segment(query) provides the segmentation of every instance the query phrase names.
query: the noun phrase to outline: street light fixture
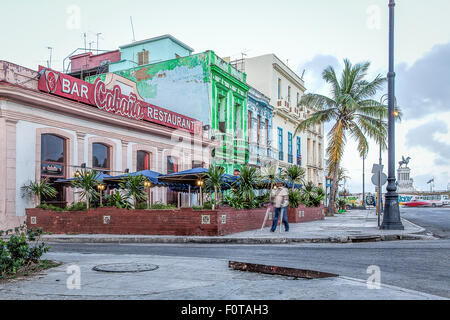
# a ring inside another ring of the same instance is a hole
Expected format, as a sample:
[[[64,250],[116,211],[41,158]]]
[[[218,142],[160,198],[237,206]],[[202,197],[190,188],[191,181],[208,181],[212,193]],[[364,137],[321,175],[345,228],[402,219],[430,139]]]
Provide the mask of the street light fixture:
[[[105,190],[105,186],[104,184],[101,184],[97,185],[97,188],[100,193],[100,206],[102,206],[102,191]]]
[[[147,194],[148,192],[147,199],[147,209],[150,209],[150,206],[152,202],[151,195],[151,190],[152,184],[149,180],[145,180],[147,181],[143,181],[145,182],[143,183],[145,188],[147,188]]]
[[[380,229],[399,230],[405,229],[401,222],[396,183],[395,172],[395,121],[394,117],[395,89],[394,55],[394,14],[395,0],[389,0],[389,71],[387,75],[388,81],[388,179],[387,192],[385,198],[385,206],[383,220]]]
[[[200,179],[199,178],[196,182],[197,186],[199,186],[200,190],[200,206],[203,206],[203,199],[202,188],[204,184],[204,181]]]

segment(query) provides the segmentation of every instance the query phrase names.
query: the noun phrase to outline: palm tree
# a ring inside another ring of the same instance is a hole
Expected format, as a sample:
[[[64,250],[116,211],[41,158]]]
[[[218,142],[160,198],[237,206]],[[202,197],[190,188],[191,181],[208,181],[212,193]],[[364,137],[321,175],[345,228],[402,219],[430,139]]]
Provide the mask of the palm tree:
[[[290,166],[284,170],[284,178],[288,178],[286,179],[291,182],[292,186],[291,185],[291,190],[294,190],[294,184],[296,183],[300,183],[305,186],[305,170],[301,166],[295,165],[291,165],[293,166]]]
[[[270,190],[274,189],[273,188],[273,185],[279,180],[277,177],[277,170],[276,166],[272,165],[270,166],[261,168],[261,178],[265,180],[264,183],[266,183],[266,180],[270,185]]]
[[[236,187],[237,191],[243,197],[244,201],[250,204],[254,204],[255,194],[254,190],[256,185],[260,184],[260,175],[257,169],[253,167],[247,166],[241,166],[240,174],[237,180],[233,184],[234,187]]]
[[[213,189],[214,189],[214,199],[212,203],[212,209],[214,210],[215,208],[218,196],[218,191],[220,192],[221,191],[221,187],[223,183],[223,179],[225,172],[224,168],[220,166],[210,166],[208,170],[206,181],[205,181],[208,188]]]
[[[142,201],[147,199],[145,193],[144,183],[147,179],[141,174],[137,175],[132,175],[128,174],[126,178],[122,179],[122,180],[119,184],[119,188],[126,190],[126,197],[132,197],[134,209],[137,207],[138,201]]]
[[[72,182],[72,186],[76,188],[81,188],[80,194],[82,198],[83,196],[86,200],[86,207],[89,211],[89,203],[92,198],[96,198],[98,195],[96,188],[99,182],[98,177],[99,173],[94,170],[90,171],[91,170],[81,170]]]
[[[57,195],[57,190],[52,186],[47,177],[45,177],[39,182],[31,182],[28,184],[21,187],[24,196],[26,195],[35,197],[35,202],[36,206],[40,206],[42,197],[53,197]]]
[[[305,94],[299,103],[312,109],[313,113],[306,119],[299,124],[296,131],[302,131],[312,126],[330,121],[336,121],[327,136],[328,140],[327,154],[330,172],[333,178],[327,215],[331,216],[337,211],[335,202],[338,183],[338,173],[348,135],[357,141],[359,153],[362,157],[368,150],[367,136],[374,139],[385,148],[386,146],[387,122],[379,119],[386,119],[388,112],[387,107],[372,98],[385,82],[385,78],[378,75],[371,81],[365,80],[370,63],[366,62],[353,65],[345,58],[343,71],[339,81],[332,66],[327,67],[322,73],[322,77],[331,87],[331,97],[318,94]]]

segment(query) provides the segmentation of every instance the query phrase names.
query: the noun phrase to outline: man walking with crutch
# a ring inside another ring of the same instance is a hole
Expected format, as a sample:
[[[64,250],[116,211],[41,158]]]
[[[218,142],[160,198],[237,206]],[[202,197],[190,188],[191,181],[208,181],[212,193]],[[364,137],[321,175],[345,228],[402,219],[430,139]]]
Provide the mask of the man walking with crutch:
[[[281,213],[281,221],[284,223],[286,232],[289,231],[289,226],[287,214],[287,210],[289,203],[288,195],[288,191],[282,182],[278,182],[275,187],[271,192],[271,200],[273,204],[274,210],[274,215],[273,224],[271,230],[272,233],[276,230],[280,213]],[[281,231],[281,223],[280,221],[280,233]]]

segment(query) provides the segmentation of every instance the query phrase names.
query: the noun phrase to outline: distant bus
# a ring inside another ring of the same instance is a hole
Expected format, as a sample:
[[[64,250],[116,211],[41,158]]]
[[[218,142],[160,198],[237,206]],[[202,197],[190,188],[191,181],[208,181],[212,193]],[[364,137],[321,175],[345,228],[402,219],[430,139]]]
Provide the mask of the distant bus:
[[[432,194],[434,195],[429,194],[427,195],[399,195],[399,204],[412,207],[421,206],[430,207],[434,207],[448,205],[450,204],[449,195]]]

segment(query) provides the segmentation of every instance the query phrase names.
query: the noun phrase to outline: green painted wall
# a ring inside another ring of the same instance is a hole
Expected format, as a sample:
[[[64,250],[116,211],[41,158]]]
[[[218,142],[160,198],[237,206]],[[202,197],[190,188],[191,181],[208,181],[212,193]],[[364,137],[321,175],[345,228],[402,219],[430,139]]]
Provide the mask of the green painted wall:
[[[233,173],[234,169],[239,169],[242,164],[248,163],[247,122],[247,93],[249,88],[245,83],[246,77],[217,56],[213,51],[207,51],[199,54],[113,72],[118,75],[136,82],[137,89],[146,102],[195,118],[211,126],[213,136],[220,142],[220,146],[213,153],[213,163],[223,165],[228,173]],[[225,132],[219,132],[219,106],[223,107],[222,119],[225,123]],[[93,83],[98,76],[105,80],[105,74],[85,79]]]

